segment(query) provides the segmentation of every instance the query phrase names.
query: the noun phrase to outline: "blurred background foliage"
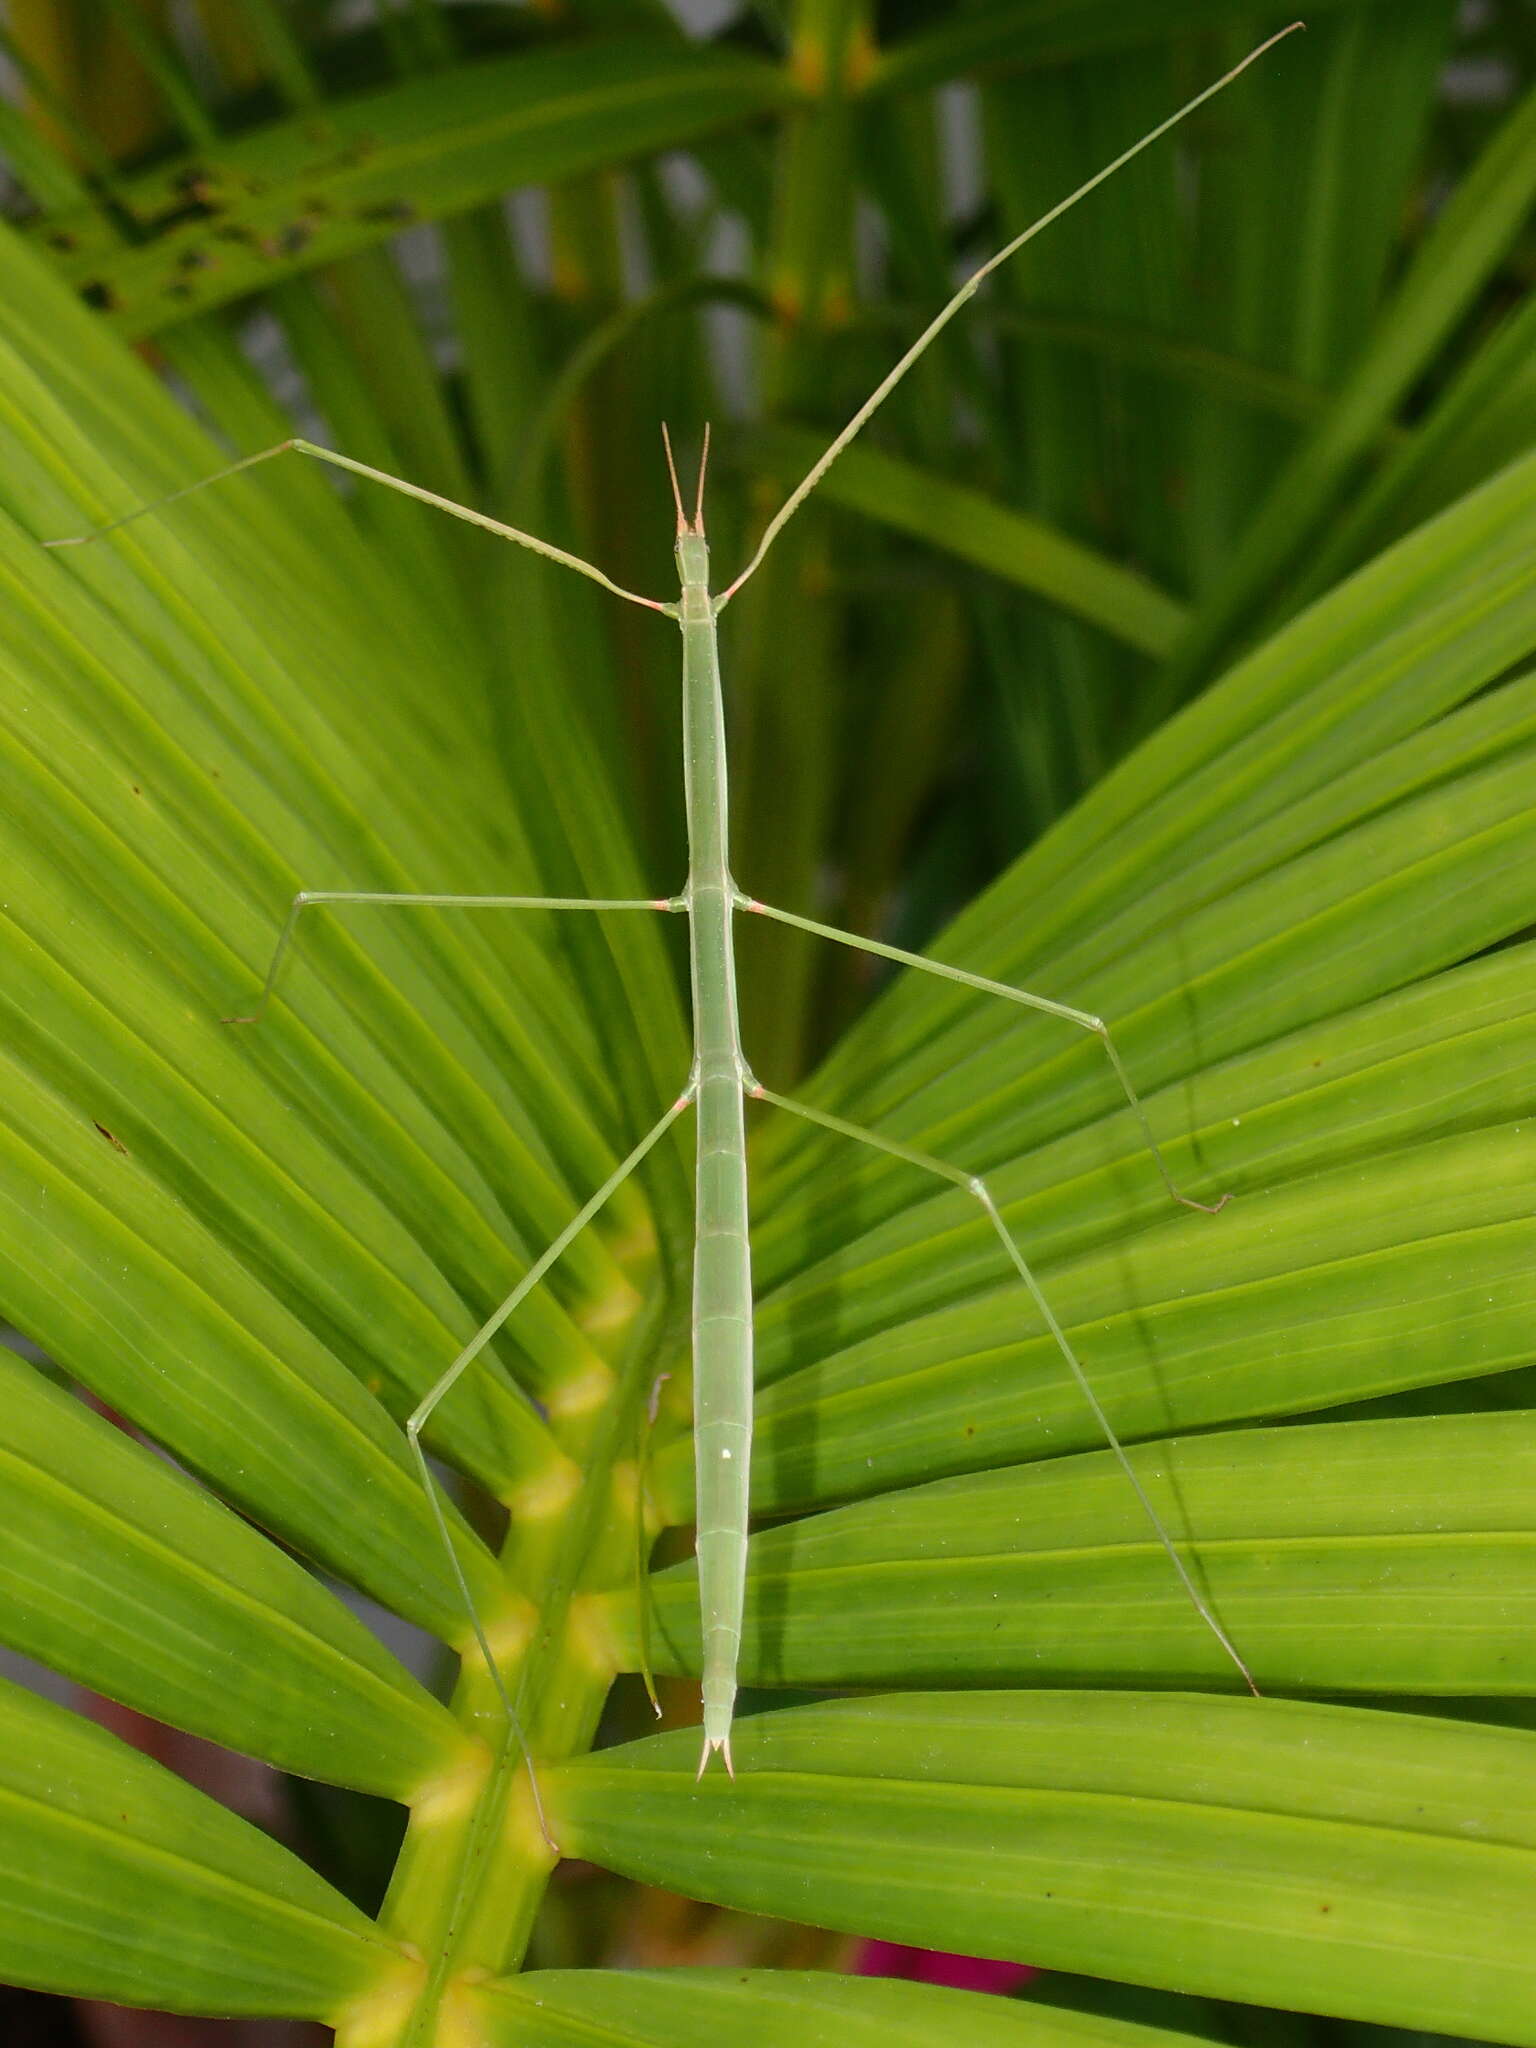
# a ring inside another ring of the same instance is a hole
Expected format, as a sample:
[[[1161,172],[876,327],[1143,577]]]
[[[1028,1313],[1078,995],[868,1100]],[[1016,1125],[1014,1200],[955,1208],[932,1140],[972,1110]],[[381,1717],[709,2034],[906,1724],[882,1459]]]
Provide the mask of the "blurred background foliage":
[[[37,476],[8,467],[7,508],[39,536],[86,525],[206,471],[209,451],[107,366],[121,344],[231,453],[299,431],[576,549],[628,587],[671,594],[671,520],[658,423],[693,457],[710,421],[709,531],[723,584],[778,500],[963,273],[1280,23],[1222,0],[769,1],[678,15],[655,0],[350,7],[303,0],[9,0],[7,343],[38,361],[60,336]],[[1074,806],[1167,719],[1395,543],[1497,476],[1536,442],[1534,12],[1516,0],[1318,0],[1305,32],[1034,246],[970,308],[837,468],[724,621],[737,874],[754,895],[920,948],[1002,876],[947,953],[995,974],[1075,945],[1074,902],[1110,936],[1076,981],[1037,984],[1119,1016],[1165,991],[1180,932],[1113,995],[1179,830],[1242,873],[1247,793],[1283,755],[1212,757],[1120,791],[1115,827],[1071,857]],[[163,564],[78,571],[147,656],[139,702],[186,756],[226,761],[229,811],[165,770],[172,834],[154,854],[221,938],[203,984],[153,925],[188,1018],[218,1015],[296,885],[669,892],[683,876],[676,645],[668,632],[393,496],[346,490],[286,463],[180,510]],[[686,1065],[679,935],[585,928],[531,938],[402,935],[316,936],[303,1028],[251,1050],[160,1040],[254,1136],[248,1183],[172,1094],[157,1131],[143,1074],[86,1050],[93,1128],[175,1198],[115,1190],[130,1236],[207,1271],[200,1229],[229,1254],[228,1305],[264,1289],[398,1418],[436,1364],[432,1331],[466,1331],[674,1089]],[[844,1037],[886,978],[867,958],[757,926],[741,938],[748,1056],[776,1088],[822,1068],[821,1098],[994,1171],[1113,1112],[1083,1056],[1059,1061],[1060,1105],[1019,1109],[1033,1038],[917,998]],[[830,1148],[768,1125],[761,1134],[765,1382],[774,1387],[925,1316],[986,1310],[997,1276],[941,1203],[839,1163],[803,1223],[789,1213]],[[583,1585],[621,1605],[630,1568],[617,1470],[656,1363],[674,1363],[690,1196],[682,1146],[618,1207],[507,1363],[613,1521]],[[577,1863],[519,1893],[504,1948],[546,1966],[690,1960],[823,1965],[849,1958],[840,1940],[678,1904]],[[111,1335],[15,1280],[8,1311],[63,1366],[295,1550],[445,1638],[441,1590],[411,1596],[280,1497],[240,1492],[232,1447],[185,1442],[104,1363]],[[1492,1414],[1522,1393],[1451,1384],[1525,1362],[1519,1343],[1473,1363],[1340,1367],[1332,1396],[1297,1382],[1130,1416],[1130,1434],[1427,1398]],[[378,1908],[399,1832],[366,1771],[329,1786],[294,1777],[280,1824],[345,1895]],[[1205,1070],[1304,1021],[1267,982],[1254,965],[1249,998],[1275,1015],[1242,1038],[1176,1015],[1147,1030],[1132,1066],[1216,1126],[1238,1122]],[[1172,1991],[1122,1993],[1060,1977],[1042,1995],[1209,2039],[1342,2041],[1364,2023],[1283,2018]],[[1411,894],[1373,913],[1401,924],[1401,953],[1340,987],[1338,1014],[1516,938],[1527,921],[1487,882],[1482,911],[1411,952],[1432,917]],[[1039,1198],[1045,1254],[1083,1277],[1076,1320],[1110,1314],[1081,1247],[1129,1242],[1156,1210],[1118,1179]],[[1244,1194],[1356,1160],[1394,1170],[1368,1104],[1346,1135],[1319,1102],[1288,1155],[1189,1153]],[[1428,1160],[1394,1183],[1304,1193],[1292,1224],[1249,1204],[1246,1242],[1313,1243],[1390,1197],[1412,1258],[1417,1202],[1455,1172]],[[559,1464],[494,1402],[436,1447],[503,1502]],[[823,1506],[861,1490],[818,1435],[807,1452],[790,1419],[762,1506]],[[1078,1421],[970,1458],[925,1439],[877,1483],[894,1486],[1093,1443]],[[1377,942],[1297,890],[1298,985]],[[659,1524],[687,1520],[681,1374],[654,1445]],[[99,911],[139,889],[86,834],[57,863]],[[369,1244],[406,1276],[392,1293],[324,1231],[366,1200]],[[1494,1693],[1490,1676],[1438,1683],[1282,1676],[1292,1690]],[[1423,791],[1480,757],[1433,733],[1452,688],[1425,699]],[[599,1426],[559,1421],[598,1353],[620,1387]],[[1382,636],[1443,596],[1424,555],[1380,614]],[[1367,794],[1316,833],[1350,869],[1356,825],[1399,800]],[[1333,2002],[1305,1976],[1286,2003],[1401,2018],[1388,1993]],[[1337,626],[1307,642],[1316,687],[1359,652]],[[1417,1137],[1481,1128],[1422,1085]],[[1476,701],[1528,647],[1513,631],[1463,688]],[[327,1172],[272,1135],[275,1115],[311,1120]],[[1063,1671],[1114,1684],[1115,1648],[1064,1653]],[[288,1179],[313,1199],[313,1257],[299,1248]],[[212,684],[184,647],[224,634]],[[1447,994],[1435,1028],[1449,1042],[1471,1014]],[[1001,1339],[980,1323],[955,1327],[981,1358]],[[66,295],[91,312],[97,343],[59,312]],[[608,1732],[637,1727],[635,1698],[618,1695]],[[239,873],[227,910],[203,865]],[[149,672],[193,679],[162,705]],[[807,1653],[800,1691],[837,1681]],[[1101,1974],[1150,1974],[1111,1948]],[[661,1620],[685,1637],[687,1586]],[[934,1943],[964,1946],[957,1906]]]

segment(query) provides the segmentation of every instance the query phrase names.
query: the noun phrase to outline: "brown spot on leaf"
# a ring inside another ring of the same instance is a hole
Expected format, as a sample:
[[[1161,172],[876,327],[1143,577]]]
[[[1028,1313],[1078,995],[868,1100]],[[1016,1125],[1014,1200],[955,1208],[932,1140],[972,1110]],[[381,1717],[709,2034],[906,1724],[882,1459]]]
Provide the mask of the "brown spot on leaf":
[[[417,210],[411,203],[403,200],[395,200],[373,203],[358,209],[357,219],[371,223],[405,225],[417,219]]]

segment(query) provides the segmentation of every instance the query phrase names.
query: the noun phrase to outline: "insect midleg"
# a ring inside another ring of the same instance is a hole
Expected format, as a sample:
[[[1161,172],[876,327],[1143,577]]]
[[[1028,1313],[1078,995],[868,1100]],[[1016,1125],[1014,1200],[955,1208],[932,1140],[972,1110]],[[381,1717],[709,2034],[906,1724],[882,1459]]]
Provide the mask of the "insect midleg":
[[[1127,1478],[1158,1541],[1169,1558],[1190,1601],[1254,1696],[1259,1691],[1248,1667],[1196,1583],[1152,1503],[1049,1302],[1000,1213],[986,1180],[964,1169],[811,1106],[773,1092],[754,1080],[747,1089],[750,1096],[944,1179],[977,1199],[1064,1359],[1109,1448]]]
[[[255,1005],[250,1014],[226,1016],[222,1021],[234,1025],[256,1024],[264,1015],[293,944],[302,912],[319,907],[355,906],[376,907],[618,911],[641,910],[670,910],[683,907],[677,899],[604,899],[412,892],[334,891],[301,890],[292,900]]]
[[[541,1255],[440,1376],[405,1423],[407,1439],[476,1642],[528,1774],[536,1816],[546,1843],[557,1854],[558,1847],[549,1831],[526,1732],[502,1678],[451,1537],[421,1439],[431,1414],[567,1247],[638,1166],[694,1097],[693,1081]],[[665,910],[683,907],[678,899],[610,899],[475,895],[423,892],[302,891],[292,900],[255,1007],[249,1015],[225,1018],[227,1024],[255,1024],[263,1017],[292,944],[300,916],[310,908],[355,906],[382,907],[555,910]]]
[[[1096,1015],[1019,988],[963,970],[933,959],[771,906],[743,895],[738,895],[739,908],[809,933],[986,994],[997,996],[1026,1008],[1059,1018],[1092,1034],[1101,1043],[1170,1198],[1185,1206],[1212,1215],[1219,1213],[1231,1197],[1224,1192],[1213,1202],[1204,1202],[1183,1192],[1170,1172],[1143,1105],[1105,1021]]]

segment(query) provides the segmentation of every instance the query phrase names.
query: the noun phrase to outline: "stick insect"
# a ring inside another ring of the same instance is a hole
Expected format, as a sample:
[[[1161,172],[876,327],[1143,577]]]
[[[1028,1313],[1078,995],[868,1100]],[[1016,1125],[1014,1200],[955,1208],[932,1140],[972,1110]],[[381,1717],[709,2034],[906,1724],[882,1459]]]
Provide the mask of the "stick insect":
[[[406,1422],[407,1438],[481,1650],[524,1758],[532,1763],[458,1562],[421,1438],[434,1410],[582,1230],[690,1107],[697,1118],[697,1178],[692,1320],[698,1560],[704,1657],[701,1774],[715,1753],[732,1776],[731,1737],[744,1606],[752,1420],[752,1312],[744,1103],[758,1100],[949,1182],[975,1199],[1039,1314],[1197,1613],[1252,1692],[1253,1678],[1163,1526],[1052,1308],[981,1176],[767,1088],[751,1071],[741,1046],[733,931],[737,914],[757,916],[1053,1017],[1095,1036],[1101,1045],[1172,1201],[1215,1215],[1228,1198],[1202,1204],[1176,1186],[1107,1024],[1096,1015],[757,900],[739,889],[730,869],[726,741],[716,623],[827,470],[989,276],[1074,205],[1225,88],[1299,22],[1269,39],[996,252],[973,273],[898,360],[772,517],[747,565],[718,597],[710,593],[704,507],[708,430],[691,511],[685,505],[666,427],[662,429],[675,512],[680,599],[668,602],[625,589],[592,564],[551,543],[335,451],[300,439],[283,441],[73,540],[87,540],[285,452],[303,454],[442,510],[585,576],[616,597],[676,621],[681,631],[687,877],[680,893],[665,898],[620,899],[304,890],[292,901],[253,1011],[230,1023],[256,1023],[270,1004],[305,911],[353,906],[671,913],[687,917],[694,1038],[693,1066],[676,1098],[568,1223],[440,1376]]]

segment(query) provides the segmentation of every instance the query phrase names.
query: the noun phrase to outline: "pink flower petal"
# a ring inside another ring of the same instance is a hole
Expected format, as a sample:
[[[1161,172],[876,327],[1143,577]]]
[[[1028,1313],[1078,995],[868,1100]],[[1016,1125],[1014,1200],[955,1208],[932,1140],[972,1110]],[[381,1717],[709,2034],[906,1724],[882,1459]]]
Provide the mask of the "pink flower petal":
[[[852,1966],[855,1974],[883,1976],[1005,1995],[1029,1980],[1035,1973],[1031,1966],[964,1956],[872,1939],[861,1943]]]

